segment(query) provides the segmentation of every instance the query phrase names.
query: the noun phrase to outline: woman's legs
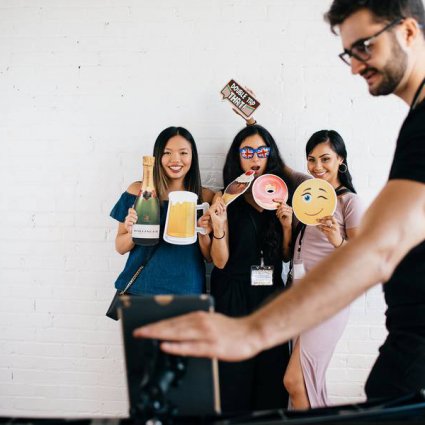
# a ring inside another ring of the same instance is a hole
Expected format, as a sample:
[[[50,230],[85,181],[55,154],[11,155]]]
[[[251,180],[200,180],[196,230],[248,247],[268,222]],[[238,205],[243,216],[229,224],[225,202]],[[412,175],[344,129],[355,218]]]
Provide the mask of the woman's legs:
[[[300,339],[298,338],[293,351],[283,379],[284,385],[289,394],[291,406],[295,409],[306,409],[310,408],[310,405],[304,380],[300,358]]]

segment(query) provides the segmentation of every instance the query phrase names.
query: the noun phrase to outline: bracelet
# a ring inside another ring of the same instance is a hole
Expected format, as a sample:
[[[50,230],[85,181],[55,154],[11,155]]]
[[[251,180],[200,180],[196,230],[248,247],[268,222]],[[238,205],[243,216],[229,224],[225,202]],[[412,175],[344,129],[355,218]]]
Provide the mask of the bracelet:
[[[223,235],[220,237],[216,237],[213,232],[213,238],[215,239],[219,239],[217,240],[223,239],[225,235],[225,231],[223,231]]]
[[[344,239],[343,237],[341,242],[337,247],[337,248],[341,247],[345,241],[345,237]]]

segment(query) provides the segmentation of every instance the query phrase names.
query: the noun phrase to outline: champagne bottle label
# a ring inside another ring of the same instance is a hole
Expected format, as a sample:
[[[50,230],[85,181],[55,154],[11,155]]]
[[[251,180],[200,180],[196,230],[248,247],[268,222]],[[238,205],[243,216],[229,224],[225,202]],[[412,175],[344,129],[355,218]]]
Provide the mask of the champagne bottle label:
[[[158,225],[135,224],[134,224],[133,226],[132,233],[132,237],[134,238],[138,238],[155,239],[159,238],[159,234],[160,226]]]

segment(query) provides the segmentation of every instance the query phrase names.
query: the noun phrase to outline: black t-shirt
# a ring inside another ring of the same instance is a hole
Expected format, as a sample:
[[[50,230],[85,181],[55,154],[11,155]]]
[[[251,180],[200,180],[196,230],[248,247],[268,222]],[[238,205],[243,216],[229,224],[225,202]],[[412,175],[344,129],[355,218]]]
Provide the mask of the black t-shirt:
[[[392,327],[425,325],[425,239],[406,255],[397,267],[389,280],[384,286],[385,298],[388,305],[387,318],[387,327]],[[407,116],[400,131],[393,162],[388,180],[399,179],[409,180],[425,183],[425,101],[423,101]],[[410,224],[415,227],[415,222]]]

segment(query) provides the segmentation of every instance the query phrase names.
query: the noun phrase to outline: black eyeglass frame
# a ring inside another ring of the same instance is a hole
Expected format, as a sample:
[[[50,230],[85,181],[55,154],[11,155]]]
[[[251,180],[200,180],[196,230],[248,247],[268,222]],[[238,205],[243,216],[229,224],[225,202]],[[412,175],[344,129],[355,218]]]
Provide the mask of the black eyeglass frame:
[[[400,17],[395,19],[385,26],[380,30],[376,33],[369,37],[362,40],[357,41],[352,45],[351,49],[344,49],[344,52],[338,55],[343,62],[350,66],[351,66],[351,58],[353,57],[359,61],[364,63],[371,59],[372,55],[373,54],[369,51],[369,47],[374,40],[380,35],[395,26],[402,23],[405,19],[404,17]],[[361,57],[357,54],[353,52],[353,49],[360,46],[362,46],[365,56]]]

